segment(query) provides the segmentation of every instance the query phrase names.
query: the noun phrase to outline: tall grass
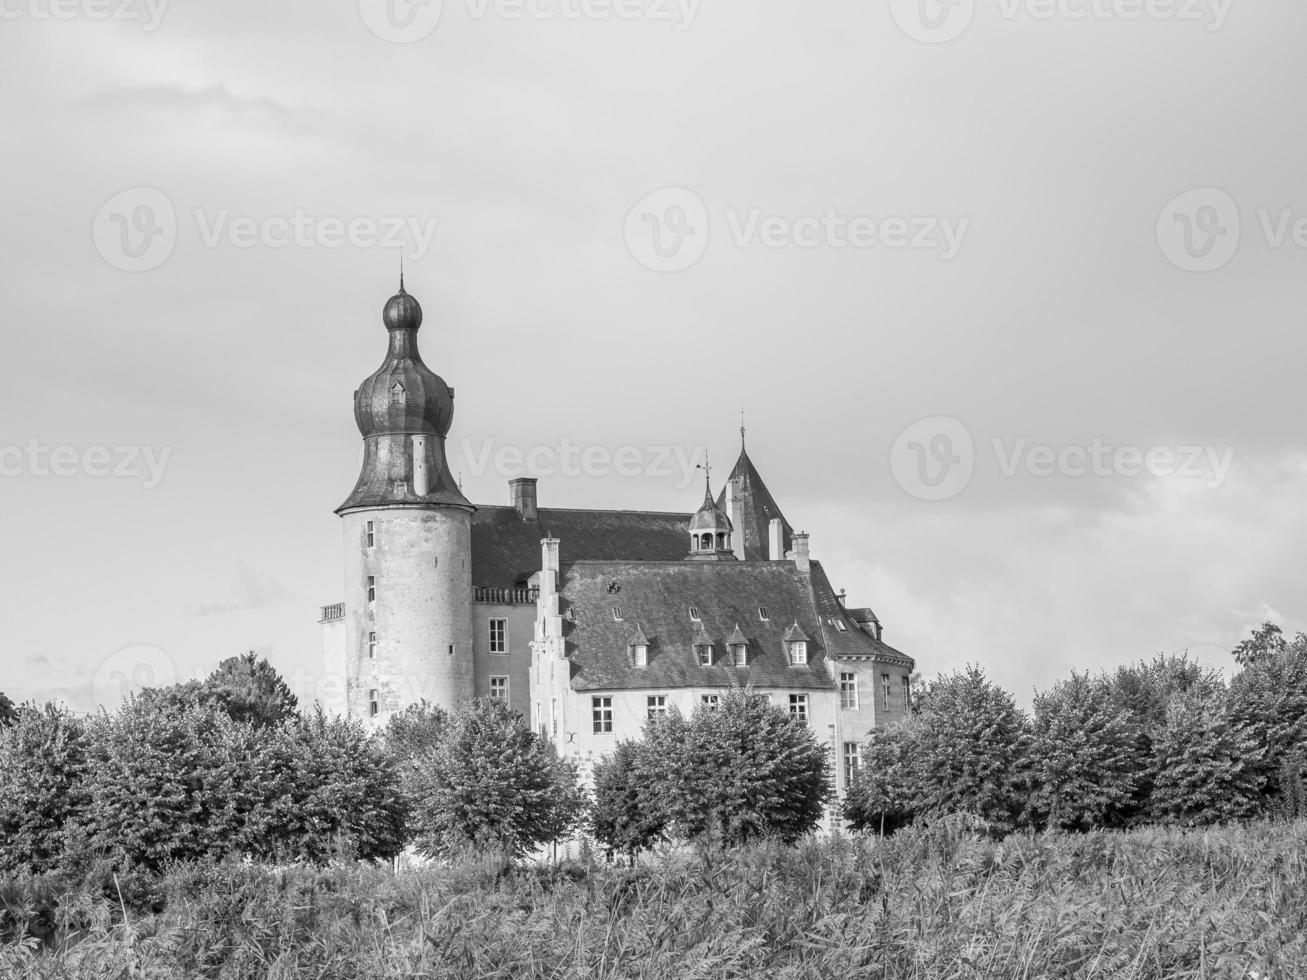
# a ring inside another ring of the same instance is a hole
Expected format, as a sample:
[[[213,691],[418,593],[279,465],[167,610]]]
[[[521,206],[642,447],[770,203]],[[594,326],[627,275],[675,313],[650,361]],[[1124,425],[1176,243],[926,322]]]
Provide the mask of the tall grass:
[[[791,847],[765,845],[742,851],[663,854],[633,868],[576,862],[557,867],[518,866],[488,857],[400,873],[365,865],[279,869],[236,864],[177,868],[162,880],[135,879],[52,894],[49,880],[13,881],[0,886],[0,978],[341,978],[717,978],[972,978],[1075,977],[1138,978],[1239,977],[1292,980],[1307,976],[1307,823],[1254,825],[1205,831],[1149,830],[1123,834],[1017,836],[994,842],[945,823],[905,831],[886,841],[832,838]]]

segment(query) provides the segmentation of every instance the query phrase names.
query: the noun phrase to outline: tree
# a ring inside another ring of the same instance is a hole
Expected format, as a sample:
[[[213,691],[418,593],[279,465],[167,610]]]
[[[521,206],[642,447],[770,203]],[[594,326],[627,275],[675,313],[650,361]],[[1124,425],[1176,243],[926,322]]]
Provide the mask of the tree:
[[[913,753],[906,766],[917,812],[934,816],[963,811],[980,818],[1001,834],[1014,828],[1026,794],[1028,778],[1023,761],[1028,742],[1028,722],[1011,695],[991,683],[980,668],[972,665],[963,672],[938,679],[932,686],[919,714],[913,720]]]
[[[1262,771],[1266,781],[1264,806],[1269,810],[1279,809],[1277,801],[1290,787],[1284,779],[1292,780],[1296,769],[1287,760],[1296,753],[1307,751],[1307,638],[1300,634],[1291,642],[1273,642],[1265,639],[1274,628],[1269,623],[1250,641],[1244,641],[1234,653],[1245,667],[1230,683],[1229,710],[1232,723],[1247,730],[1262,751]],[[1251,647],[1257,647],[1256,653],[1248,653]]]
[[[1113,703],[1107,683],[1073,673],[1069,680],[1059,682],[1048,692],[1036,695],[1029,755],[1032,788],[1025,817],[1036,825],[1069,830],[1083,830],[1123,824],[1130,810],[1139,775],[1147,759],[1140,751],[1137,727],[1126,710]]]
[[[699,706],[688,720],[677,711],[648,723],[639,752],[637,773],[661,812],[651,819],[662,822],[679,838],[712,840],[728,846],[766,837],[792,842],[817,826],[832,792],[828,752],[807,725],[758,694],[737,689],[722,695],[717,707]]]
[[[229,658],[220,663],[204,682],[205,693],[217,700],[234,720],[251,724],[258,728],[278,725],[294,716],[299,703],[284,680],[265,658],[260,658],[252,651],[243,655]]]
[[[397,762],[411,761],[436,748],[447,731],[450,713],[423,700],[391,716],[384,729],[383,736],[387,749]]]
[[[452,712],[438,742],[412,759],[412,823],[415,841],[420,851],[431,856],[445,856],[464,848],[501,849],[518,856],[564,837],[582,819],[586,798],[579,786],[577,768],[570,762],[559,758],[552,745],[530,730],[501,698],[467,701]]]
[[[18,720],[18,713],[16,708],[10,698],[2,692],[0,692],[0,727],[6,727],[11,725]]]
[[[1253,636],[1240,642],[1232,652],[1235,661],[1242,666],[1246,667],[1254,665],[1266,658],[1282,652],[1288,646],[1280,627],[1269,621],[1253,632]],[[1303,639],[1303,634],[1299,633],[1298,638]]]
[[[872,732],[865,746],[861,765],[846,793],[843,808],[843,815],[854,831],[888,836],[911,824],[917,816],[918,806],[914,793],[912,759],[916,750],[915,739],[918,727],[911,721]]]
[[[607,846],[610,852],[625,853],[633,859],[638,852],[652,847],[665,838],[667,828],[663,810],[646,773],[645,747],[641,742],[623,741],[618,743],[614,752],[600,760],[593,769],[594,798],[591,816],[591,831],[595,838]]]
[[[1223,695],[1203,695],[1193,691],[1175,695],[1168,706],[1165,725],[1154,733],[1151,765],[1152,789],[1146,814],[1155,821],[1191,827],[1251,817],[1256,812],[1264,780],[1261,761],[1263,751],[1249,732],[1229,719]]]
[[[63,708],[50,703],[40,708],[27,704],[16,712],[14,724],[0,728],[0,873],[43,872],[58,865],[73,825],[82,818],[86,803],[83,783],[86,767],[86,734],[84,722]]]

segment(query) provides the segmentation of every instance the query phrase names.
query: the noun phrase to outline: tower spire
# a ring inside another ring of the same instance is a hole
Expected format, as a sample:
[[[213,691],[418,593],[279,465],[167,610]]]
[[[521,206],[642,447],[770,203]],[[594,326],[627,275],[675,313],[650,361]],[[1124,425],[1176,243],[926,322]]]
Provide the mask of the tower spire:
[[[743,409],[741,409],[740,418],[741,453],[744,454],[746,452],[745,439],[746,432],[745,421],[745,413]]]
[[[401,249],[399,261],[400,270],[399,285],[399,291],[401,294],[405,292],[404,279],[404,257],[403,252]]]

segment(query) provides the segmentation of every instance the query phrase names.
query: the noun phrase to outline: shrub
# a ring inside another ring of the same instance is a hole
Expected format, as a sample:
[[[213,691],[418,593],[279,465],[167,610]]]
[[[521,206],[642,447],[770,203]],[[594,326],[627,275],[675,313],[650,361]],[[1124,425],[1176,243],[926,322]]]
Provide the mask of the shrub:
[[[28,704],[18,711],[14,725],[0,728],[0,873],[42,872],[58,864],[74,824],[82,818],[87,803],[83,784],[87,763],[87,740],[85,723],[62,708],[49,703],[40,709]]]

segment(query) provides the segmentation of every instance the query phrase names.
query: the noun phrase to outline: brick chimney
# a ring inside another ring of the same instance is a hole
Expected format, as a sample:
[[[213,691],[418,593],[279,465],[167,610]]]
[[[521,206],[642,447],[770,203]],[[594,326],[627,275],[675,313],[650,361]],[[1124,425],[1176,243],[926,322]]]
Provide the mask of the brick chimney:
[[[511,480],[509,485],[511,504],[518,512],[524,521],[533,522],[538,521],[537,504],[537,479],[524,477]]]

